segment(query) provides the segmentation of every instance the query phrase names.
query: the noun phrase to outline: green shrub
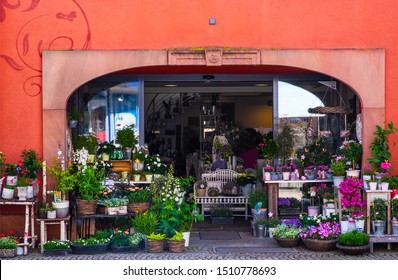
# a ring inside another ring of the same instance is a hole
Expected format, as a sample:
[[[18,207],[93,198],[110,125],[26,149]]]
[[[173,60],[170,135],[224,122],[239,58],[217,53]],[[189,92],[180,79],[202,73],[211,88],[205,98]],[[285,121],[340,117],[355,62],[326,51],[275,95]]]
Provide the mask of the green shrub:
[[[299,229],[295,226],[289,226],[285,224],[280,224],[278,225],[277,225],[273,235],[278,237],[281,238],[297,238],[299,235]]]
[[[255,208],[256,204],[259,202],[263,203],[262,204],[262,208],[267,208],[268,206],[268,199],[267,194],[262,191],[258,190],[255,190],[249,195],[248,202],[251,207],[251,208]]]
[[[0,249],[15,249],[17,247],[17,243],[15,239],[8,237],[3,237],[5,238],[0,238]]]
[[[144,212],[146,213],[141,213],[136,215],[136,216],[132,221],[133,227],[136,231],[145,235],[149,235],[154,232],[155,232],[157,226],[159,222],[157,216],[152,212]]]
[[[109,231],[105,231],[105,230],[103,231],[97,231],[95,235],[96,239],[104,239],[111,238],[112,233]]]
[[[150,191],[146,189],[141,189],[143,190],[139,190],[131,192],[128,196],[128,199],[130,203],[139,202],[143,202],[143,203],[147,202],[151,202],[152,195]]]
[[[266,226],[268,222],[267,221],[267,220],[263,218],[260,218],[255,221],[255,225],[265,225]]]
[[[165,240],[166,236],[165,234],[157,233],[159,234],[151,233],[148,237],[149,240]]]
[[[43,248],[46,250],[63,249],[69,249],[70,247],[70,243],[69,241],[53,240],[54,241],[49,241],[43,244]]]
[[[355,230],[342,234],[339,235],[338,238],[339,243],[346,246],[360,246],[365,245],[369,243],[369,235],[363,232],[359,232]]]

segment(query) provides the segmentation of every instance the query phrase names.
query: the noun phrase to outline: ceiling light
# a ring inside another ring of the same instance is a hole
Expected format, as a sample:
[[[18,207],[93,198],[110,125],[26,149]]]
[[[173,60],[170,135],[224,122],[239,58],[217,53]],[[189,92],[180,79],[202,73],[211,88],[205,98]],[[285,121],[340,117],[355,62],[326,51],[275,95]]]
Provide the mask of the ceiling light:
[[[162,86],[167,87],[178,87],[178,85],[176,84],[165,84]]]
[[[270,85],[266,83],[265,83],[256,83],[255,86],[258,87],[265,87]]]

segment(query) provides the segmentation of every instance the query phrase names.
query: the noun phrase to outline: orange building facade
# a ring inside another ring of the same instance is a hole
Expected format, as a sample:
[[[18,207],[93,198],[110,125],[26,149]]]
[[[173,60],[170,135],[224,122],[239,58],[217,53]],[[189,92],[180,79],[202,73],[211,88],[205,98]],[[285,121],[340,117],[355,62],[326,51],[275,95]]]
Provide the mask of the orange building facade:
[[[205,0],[178,1],[72,0],[63,1],[31,0],[16,2],[11,0],[0,3],[0,150],[6,154],[9,161],[17,161],[24,147],[35,149],[46,161],[56,157],[56,147],[60,144],[65,147],[65,132],[67,127],[66,104],[73,91],[87,82],[101,76],[127,69],[134,73],[156,74],[227,73],[237,74],[268,73],[270,67],[285,67],[320,73],[333,77],[347,84],[359,96],[363,120],[363,133],[364,160],[371,155],[369,148],[375,126],[397,120],[398,113],[395,108],[398,102],[395,90],[398,86],[397,72],[398,66],[398,36],[393,32],[398,24],[398,4],[395,0],[376,1],[346,0],[330,1],[290,0],[282,1],[260,0],[247,1]],[[392,150],[392,165],[396,165],[398,151]],[[397,141],[396,136],[391,136],[391,142]]]

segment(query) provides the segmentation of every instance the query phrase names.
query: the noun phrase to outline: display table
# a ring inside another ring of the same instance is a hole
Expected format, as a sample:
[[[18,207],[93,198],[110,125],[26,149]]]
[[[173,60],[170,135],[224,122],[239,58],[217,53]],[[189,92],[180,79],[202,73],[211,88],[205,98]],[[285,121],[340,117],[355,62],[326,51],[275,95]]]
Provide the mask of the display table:
[[[297,184],[301,185],[307,183],[327,183],[334,182],[331,180],[287,180],[267,181],[265,180],[263,181],[267,188],[268,200],[268,213],[272,212],[274,214],[273,217],[277,219],[278,217],[278,208],[279,188],[280,184]]]
[[[37,237],[35,234],[34,219],[34,207],[37,202],[37,198],[34,198],[26,201],[10,200],[0,199],[0,205],[25,206],[25,218],[24,233],[29,233],[30,230],[31,238],[31,242],[29,242],[29,238],[28,236],[24,234],[24,242],[17,245],[23,247],[24,254],[25,256],[28,252],[28,247],[32,247],[34,250]]]
[[[391,226],[390,222],[391,218],[390,219],[391,213],[390,204],[391,198],[391,194],[392,190],[384,190],[386,191],[380,190],[364,190],[366,205],[366,211],[365,215],[369,217],[370,217],[370,210],[371,204],[374,199],[379,198],[384,199],[388,201],[387,206],[387,217],[386,221],[387,225],[387,234],[391,234]],[[368,234],[372,233],[371,232],[370,221],[372,220],[369,218],[367,219],[366,220],[366,229]]]
[[[41,239],[40,246],[40,250],[43,254],[44,250],[43,246],[46,241],[47,243],[47,226],[50,225],[59,225],[60,227],[60,236],[59,240],[68,240],[67,235],[67,225],[70,219],[70,215],[67,215],[69,216],[63,218],[45,219],[37,219],[37,221],[40,225],[40,241]]]
[[[201,214],[205,216],[205,210],[210,210],[209,208],[213,205],[222,204],[238,206],[239,205],[243,205],[244,210],[245,214],[244,214],[246,221],[248,218],[248,204],[247,197],[243,196],[215,196],[213,197],[209,196],[196,196],[195,199],[196,203],[201,205]],[[237,210],[240,208],[236,208],[232,210]]]

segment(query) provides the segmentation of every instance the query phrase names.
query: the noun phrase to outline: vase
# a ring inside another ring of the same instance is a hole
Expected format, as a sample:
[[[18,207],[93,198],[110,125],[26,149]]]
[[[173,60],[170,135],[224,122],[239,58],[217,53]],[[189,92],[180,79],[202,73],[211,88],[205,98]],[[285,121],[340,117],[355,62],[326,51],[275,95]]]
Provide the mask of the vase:
[[[145,177],[146,177],[146,181],[148,182],[152,182],[153,180],[153,174],[146,174]]]
[[[333,176],[333,185],[337,187],[339,187],[341,182],[343,182],[345,178],[344,176]]]
[[[319,215],[319,206],[308,206],[308,216],[315,216]]]
[[[391,223],[392,229],[392,235],[397,236],[398,236],[398,221],[393,221],[392,219]]]
[[[382,191],[387,191],[389,186],[389,183],[387,182],[381,182],[380,185]]]
[[[276,236],[272,237],[277,241],[278,245],[282,247],[294,247],[299,245],[300,239],[299,237],[295,238],[280,238]]]
[[[282,172],[282,176],[284,181],[286,181],[290,180],[290,172]]]
[[[336,249],[336,244],[338,240],[337,238],[332,239],[330,240],[326,240],[310,239],[304,238],[302,240],[307,249],[311,250],[312,251],[331,251]]]
[[[348,232],[348,225],[349,221],[347,220],[342,220],[340,221],[341,233],[343,234]]]
[[[255,225],[256,229],[256,236],[259,238],[263,238],[265,237],[266,227],[265,225]]]
[[[372,223],[372,229],[374,234],[377,235],[384,235],[385,231],[385,221],[383,220],[373,220]]]
[[[56,216],[59,218],[63,218],[69,215],[69,201],[67,200],[59,202],[52,202],[52,206],[56,209]]]
[[[369,189],[373,191],[377,190],[377,184],[379,183],[375,182],[368,182],[369,188]]]
[[[2,194],[2,198],[5,199],[13,199],[14,195],[14,189],[3,188]]]
[[[365,220],[356,220],[355,223],[355,229],[359,232],[364,232],[364,230]]]
[[[263,175],[263,179],[266,181],[270,181],[271,179],[271,173],[269,172],[264,172]]]
[[[27,187],[17,187],[18,193],[18,199],[21,201],[26,201],[27,199]]]
[[[346,176],[348,177],[359,178],[360,172],[360,170],[346,170]]]
[[[367,181],[372,179],[372,176],[370,175],[364,175],[362,176],[363,180],[364,188],[365,190],[369,189],[369,185]]]

